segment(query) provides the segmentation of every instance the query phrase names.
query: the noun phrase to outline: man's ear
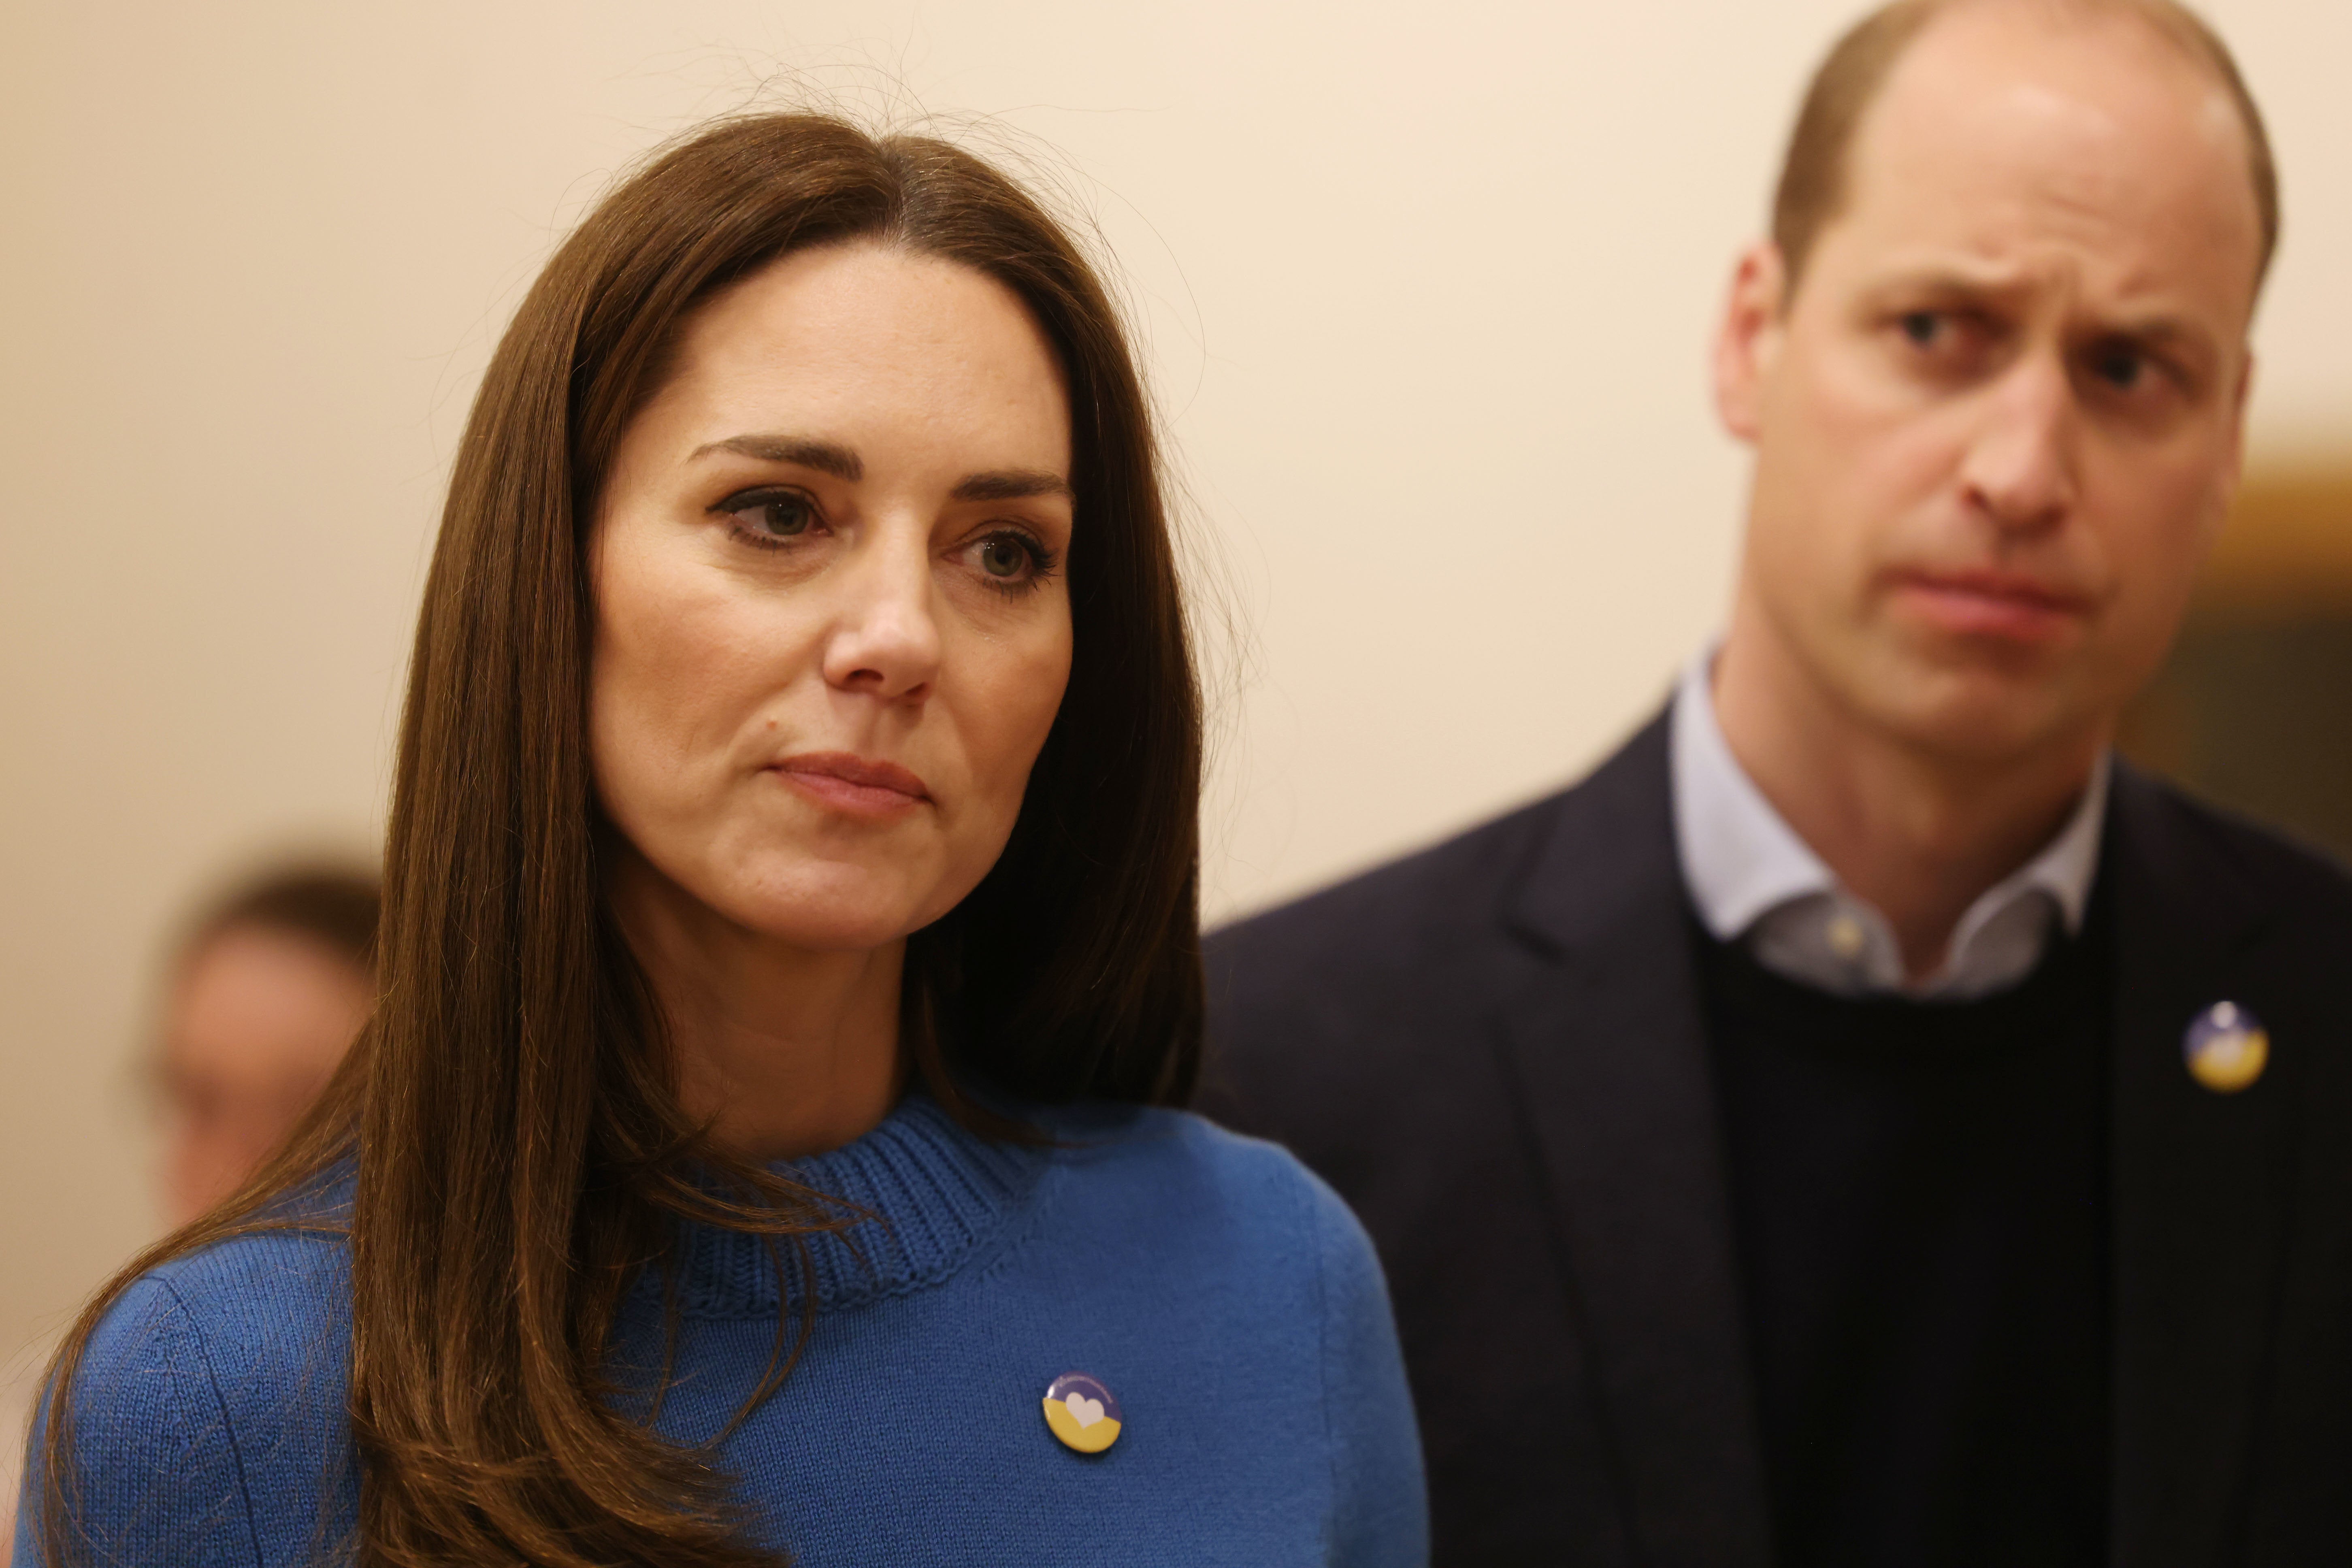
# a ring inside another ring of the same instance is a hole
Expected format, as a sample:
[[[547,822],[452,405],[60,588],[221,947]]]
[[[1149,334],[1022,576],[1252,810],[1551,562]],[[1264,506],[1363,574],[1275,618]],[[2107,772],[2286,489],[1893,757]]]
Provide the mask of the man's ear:
[[[2242,479],[2244,457],[2245,421],[2255,370],[2255,359],[2249,346],[2241,363],[2231,395],[2231,405],[2229,416],[2229,452],[2217,475],[2217,494],[2200,547],[2209,553],[2224,526]]]
[[[2231,461],[2233,473],[2242,466],[2246,417],[2256,371],[2256,358],[2250,345],[2246,350],[2232,390],[2231,427]]]
[[[1714,379],[1717,412],[1728,432],[1740,439],[1753,444],[1759,434],[1763,387],[1778,354],[1783,329],[1782,310],[1785,300],[1786,269],[1778,246],[1769,239],[1753,243],[1742,253],[1732,280],[1714,350]]]

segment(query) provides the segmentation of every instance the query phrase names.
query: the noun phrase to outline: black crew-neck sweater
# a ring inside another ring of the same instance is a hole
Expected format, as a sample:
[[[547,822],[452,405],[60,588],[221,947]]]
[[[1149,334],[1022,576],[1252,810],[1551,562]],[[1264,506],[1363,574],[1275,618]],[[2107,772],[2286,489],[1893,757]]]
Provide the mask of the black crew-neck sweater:
[[[2107,1483],[2106,1077],[2113,978],[2111,922],[2096,900],[2081,937],[2057,940],[2033,973],[2011,991],[1969,1003],[1839,997],[1780,977],[1692,921],[1708,1021],[1767,1479],[1780,1567],[2097,1564],[2105,1559]]]

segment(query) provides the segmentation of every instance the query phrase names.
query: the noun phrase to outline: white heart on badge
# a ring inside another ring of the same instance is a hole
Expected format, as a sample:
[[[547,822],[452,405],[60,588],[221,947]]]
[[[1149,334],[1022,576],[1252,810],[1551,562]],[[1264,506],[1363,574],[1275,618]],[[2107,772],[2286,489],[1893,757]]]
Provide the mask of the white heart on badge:
[[[1104,1418],[1104,1407],[1101,1402],[1073,1391],[1064,1399],[1065,1405],[1081,1428],[1090,1427]]]

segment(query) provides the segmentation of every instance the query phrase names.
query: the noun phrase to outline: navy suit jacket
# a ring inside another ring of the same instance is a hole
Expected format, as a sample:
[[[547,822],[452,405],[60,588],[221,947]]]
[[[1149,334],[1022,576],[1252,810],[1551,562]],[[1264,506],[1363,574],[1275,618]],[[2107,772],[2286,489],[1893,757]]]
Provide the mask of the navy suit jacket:
[[[1285,1142],[1356,1206],[1385,1261],[1423,1432],[1438,1563],[1762,1568],[1771,1548],[1701,1000],[1672,826],[1665,724],[1659,719],[1582,784],[1424,852],[1212,935],[1210,1052],[1200,1107],[1236,1128]],[[2101,857],[2117,910],[2111,1109],[2111,1547],[2115,1563],[2155,1568],[2352,1563],[2352,882],[2331,864],[2119,765]],[[2204,1089],[2185,1070],[2181,1037],[2192,1017],[2222,998],[2251,1007],[2270,1029],[2273,1057],[2262,1079],[2233,1096]]]

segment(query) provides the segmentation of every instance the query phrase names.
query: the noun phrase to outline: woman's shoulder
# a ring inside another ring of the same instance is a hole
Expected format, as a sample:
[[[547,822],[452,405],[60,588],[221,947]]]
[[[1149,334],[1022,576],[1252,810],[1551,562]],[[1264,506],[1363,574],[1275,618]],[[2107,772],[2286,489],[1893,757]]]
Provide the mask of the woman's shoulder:
[[[75,1381],[77,1424],[142,1422],[152,1415],[142,1405],[161,1387],[202,1384],[181,1393],[237,1426],[248,1419],[281,1420],[290,1407],[326,1397],[340,1410],[348,1357],[350,1310],[348,1247],[339,1233],[288,1229],[242,1234],[162,1263],[133,1280],[107,1310],[90,1335]]]
[[[338,1166],[274,1202],[236,1234],[174,1255],[143,1272],[112,1304],[88,1342],[82,1382],[100,1384],[110,1369],[129,1373],[140,1365],[147,1346],[192,1336],[225,1394],[257,1384],[266,1390],[278,1377],[315,1366],[322,1343],[348,1340],[350,1171]]]
[[[1071,1168],[1097,1170],[1111,1180],[1150,1184],[1172,1179],[1207,1184],[1237,1195],[1253,1193],[1290,1201],[1339,1202],[1328,1187],[1293,1154],[1279,1144],[1227,1130],[1195,1112],[1173,1108],[1085,1100],[1037,1110],[1032,1117],[1053,1142],[1055,1163]]]
[[[320,1341],[348,1334],[350,1279],[348,1240],[339,1229],[308,1227],[262,1230],[238,1235],[163,1262],[141,1276],[102,1319],[90,1342],[88,1365],[100,1365],[102,1350],[108,1357],[135,1356],[139,1340],[167,1325],[201,1339],[216,1374],[227,1382],[231,1373],[268,1374],[294,1354],[306,1365],[314,1360]]]
[[[1055,1142],[1055,1163],[1076,1179],[1059,1202],[1107,1227],[1145,1226],[1168,1249],[1187,1239],[1233,1265],[1307,1268],[1360,1289],[1366,1278],[1380,1288],[1371,1246],[1356,1216],[1332,1189],[1287,1150],[1275,1143],[1226,1130],[1193,1112],[1164,1108],[1083,1102],[1046,1111],[1038,1118]]]
[[[282,1229],[238,1236],[160,1264],[125,1286],[94,1326],[72,1378],[68,1436],[80,1527],[124,1561],[177,1560],[195,1544],[202,1561],[242,1562],[268,1557],[271,1539],[315,1521],[283,1519],[289,1497],[312,1506],[331,1493],[347,1448],[344,1411],[349,1353],[348,1254],[340,1236]],[[28,1465],[19,1541],[28,1539],[37,1498],[37,1458]],[[41,1562],[38,1552],[26,1552],[19,1562]]]

